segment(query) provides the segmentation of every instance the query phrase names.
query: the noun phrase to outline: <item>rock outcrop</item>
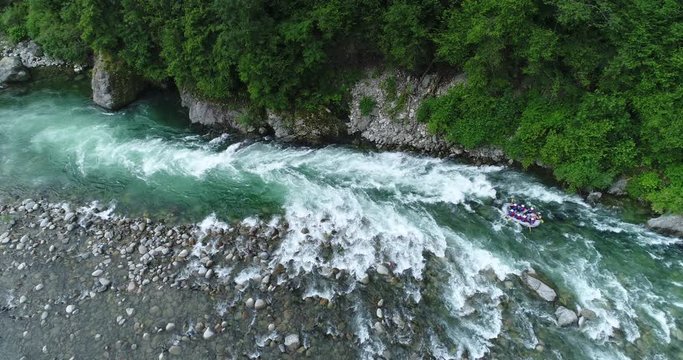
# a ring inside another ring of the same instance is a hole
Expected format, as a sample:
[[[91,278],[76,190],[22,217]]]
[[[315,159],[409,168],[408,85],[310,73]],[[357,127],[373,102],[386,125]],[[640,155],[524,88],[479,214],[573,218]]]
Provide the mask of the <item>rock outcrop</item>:
[[[628,185],[628,179],[624,178],[621,178],[614,183],[613,183],[607,191],[607,193],[611,195],[622,196],[627,194],[626,190]]]
[[[648,220],[647,226],[656,231],[663,233],[680,237],[683,237],[683,216],[679,215],[664,215],[659,217]]]
[[[476,161],[485,162],[500,162],[508,160],[502,150],[494,148],[483,148],[468,150],[448,143],[439,136],[430,133],[426,125],[417,121],[417,111],[421,103],[425,98],[444,94],[449,88],[466,80],[464,74],[448,75],[428,74],[420,78],[398,70],[379,72],[374,69],[366,70],[366,77],[359,81],[352,90],[352,100],[350,106],[348,119],[344,119],[324,109],[316,113],[281,113],[270,111],[258,118],[249,115],[249,121],[244,121],[247,117],[247,104],[217,102],[204,99],[185,89],[180,90],[182,105],[189,109],[189,117],[192,122],[214,127],[226,127],[243,133],[272,134],[280,140],[308,144],[318,144],[356,139],[372,144],[382,149],[410,149],[441,156],[458,155],[464,154]],[[369,113],[363,113],[367,110],[367,102],[373,103]]]
[[[285,141],[313,144],[319,144],[327,142],[338,142],[348,136],[346,129],[346,125],[340,119],[325,111],[315,114],[302,115],[296,114],[279,114],[269,111],[267,115],[267,123],[273,130],[275,137]]]
[[[12,83],[28,81],[30,79],[30,75],[28,71],[21,62],[20,58],[16,56],[6,57],[0,59],[0,86],[5,83]]]
[[[213,127],[226,127],[244,133],[253,133],[258,130],[255,126],[246,124],[242,119],[247,113],[244,105],[236,103],[229,104],[210,101],[201,99],[188,90],[181,88],[180,90],[181,105],[189,109],[189,118],[191,122]]]
[[[421,101],[428,97],[442,94],[453,85],[465,81],[464,76],[446,78],[435,75],[426,75],[421,79],[400,71],[386,71],[373,77],[374,70],[369,70],[366,77],[357,83],[352,90],[352,100],[348,125],[349,133],[358,135],[363,139],[376,145],[381,148],[405,147],[428,152],[461,154],[462,150],[451,147],[447,142],[435,135],[429,133],[426,124],[418,123],[416,114]]]
[[[108,57],[102,54],[98,54],[95,61],[91,82],[93,94],[93,101],[98,105],[110,110],[117,110],[135,101],[146,86],[145,82],[127,66],[121,62],[115,62]]]
[[[319,144],[330,141],[337,141],[347,136],[345,124],[340,119],[325,111],[318,114],[287,114],[268,111],[265,115],[258,118],[248,113],[247,104],[236,102],[217,102],[202,99],[186,89],[180,89],[181,105],[188,108],[191,122],[217,128],[225,127],[247,134],[257,134],[261,135],[272,134],[277,138],[283,141],[311,144]]]
[[[426,124],[417,121],[417,111],[422,101],[429,97],[442,95],[454,85],[466,82],[465,74],[450,75],[428,74],[421,77],[417,77],[399,70],[385,71],[375,76],[376,70],[368,70],[365,78],[357,83],[352,90],[352,99],[348,127],[348,132],[376,145],[380,148],[406,148],[441,155],[460,155],[464,153],[475,161],[496,162],[506,161],[506,157],[502,150],[493,148],[483,148],[472,150],[465,150],[461,147],[449,143],[439,136],[429,132]]]

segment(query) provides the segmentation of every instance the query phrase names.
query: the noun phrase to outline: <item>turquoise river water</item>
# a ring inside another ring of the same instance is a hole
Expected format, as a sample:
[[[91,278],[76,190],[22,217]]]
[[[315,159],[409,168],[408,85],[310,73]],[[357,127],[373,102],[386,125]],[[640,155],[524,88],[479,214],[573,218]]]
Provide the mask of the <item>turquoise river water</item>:
[[[535,177],[504,166],[481,166],[399,152],[378,152],[342,146],[315,148],[289,146],[266,140],[244,140],[232,133],[210,138],[192,131],[173,94],[155,94],[118,113],[105,112],[90,103],[86,84],[75,82],[49,82],[0,91],[0,200],[10,202],[29,198],[80,204],[96,201],[113,207],[119,216],[146,216],[176,223],[200,223],[209,219],[230,223],[284,219],[290,228],[270,257],[270,265],[285,264],[306,280],[296,296],[359,304],[341,315],[353,327],[346,358],[402,358],[413,352],[417,358],[456,359],[462,358],[537,359],[683,359],[683,251],[679,240],[650,232],[620,208],[603,205],[591,206],[579,198]],[[374,270],[383,263],[402,281],[398,289],[376,288],[371,299],[364,287],[317,279],[320,269],[334,268],[358,280]],[[543,211],[547,222],[531,231],[505,221],[498,208],[511,196],[525,201]],[[411,331],[391,331],[380,336],[373,325],[378,317],[374,305],[378,294],[394,298],[392,310],[411,324]],[[531,268],[559,293],[555,303],[545,302],[524,286],[518,277]],[[554,313],[559,305],[575,310],[591,309],[595,317],[567,327],[558,327]],[[13,354],[7,337],[0,337],[0,353]],[[324,238],[334,246],[323,257],[318,239]],[[74,354],[78,358],[95,358],[85,354]]]

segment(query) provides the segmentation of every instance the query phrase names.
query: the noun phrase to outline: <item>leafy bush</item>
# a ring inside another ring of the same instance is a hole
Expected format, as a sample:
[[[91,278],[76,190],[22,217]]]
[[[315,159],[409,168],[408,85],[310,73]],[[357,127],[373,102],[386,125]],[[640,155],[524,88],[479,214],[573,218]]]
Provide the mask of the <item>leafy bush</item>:
[[[10,5],[0,14],[0,25],[2,25],[3,32],[8,36],[11,41],[16,42],[24,40],[28,37],[28,30],[26,27],[26,18],[28,14],[28,8],[26,3],[22,2],[18,2]]]
[[[376,105],[376,101],[371,97],[367,96],[365,96],[361,98],[359,105],[360,112],[362,116],[367,116],[371,114],[374,109]]]

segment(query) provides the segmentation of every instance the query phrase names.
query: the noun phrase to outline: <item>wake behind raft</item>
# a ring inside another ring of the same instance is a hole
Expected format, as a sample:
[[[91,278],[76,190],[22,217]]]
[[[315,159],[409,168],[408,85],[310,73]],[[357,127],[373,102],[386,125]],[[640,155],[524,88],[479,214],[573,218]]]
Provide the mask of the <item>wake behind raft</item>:
[[[503,205],[502,210],[506,217],[506,218],[526,227],[533,228],[540,226],[543,221],[541,214],[532,207],[528,207],[524,204],[512,203],[507,203]]]

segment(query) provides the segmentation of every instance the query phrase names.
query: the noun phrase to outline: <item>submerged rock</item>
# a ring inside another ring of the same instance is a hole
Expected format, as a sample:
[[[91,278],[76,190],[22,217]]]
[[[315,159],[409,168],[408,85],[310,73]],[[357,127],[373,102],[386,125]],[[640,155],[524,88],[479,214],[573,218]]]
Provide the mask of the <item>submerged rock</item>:
[[[522,279],[526,285],[536,292],[538,296],[545,300],[550,302],[554,301],[557,295],[555,291],[549,286],[542,282],[536,278],[531,276],[528,274],[523,274]]]
[[[575,312],[565,307],[561,306],[555,311],[555,315],[557,319],[558,326],[563,327],[571,325],[577,322],[578,318]]]
[[[677,236],[679,237],[683,237],[683,216],[679,215],[664,215],[659,217],[648,220],[647,226],[656,231]]]

